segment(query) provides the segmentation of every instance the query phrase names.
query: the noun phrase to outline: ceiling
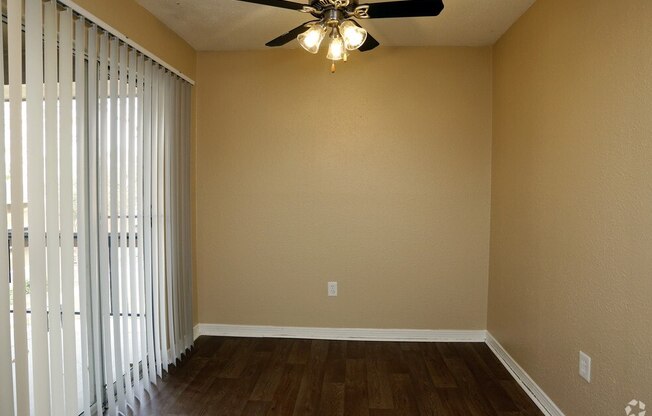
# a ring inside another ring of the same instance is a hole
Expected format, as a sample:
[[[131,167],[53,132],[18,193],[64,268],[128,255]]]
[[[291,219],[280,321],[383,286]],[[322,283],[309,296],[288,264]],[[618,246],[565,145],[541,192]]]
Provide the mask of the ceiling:
[[[243,50],[264,49],[266,42],[311,19],[310,15],[290,10],[230,0],[136,0],[143,6],[193,46],[196,50],[207,51]],[[536,0],[444,0],[445,8],[439,17],[426,17],[365,20],[360,23],[384,46],[480,46],[493,44]],[[290,42],[287,47],[298,47],[297,42]],[[308,4],[307,0],[294,0]]]

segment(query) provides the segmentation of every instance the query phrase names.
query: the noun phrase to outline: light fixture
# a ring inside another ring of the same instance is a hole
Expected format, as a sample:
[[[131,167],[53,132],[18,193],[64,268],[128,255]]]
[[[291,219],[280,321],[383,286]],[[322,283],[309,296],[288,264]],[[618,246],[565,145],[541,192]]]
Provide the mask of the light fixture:
[[[337,29],[333,29],[332,33],[334,34],[330,43],[327,56],[327,59],[334,61],[342,60],[345,53],[344,41],[337,31]]]
[[[347,50],[353,50],[357,49],[364,44],[367,37],[367,31],[360,27],[350,20],[346,20],[339,25],[339,30],[343,38],[345,46]]]
[[[324,10],[322,13],[321,19],[311,24],[307,30],[297,36],[297,39],[302,47],[311,53],[316,54],[324,38],[328,35],[329,39],[329,44],[327,58],[332,61],[331,71],[335,72],[335,61],[342,61],[346,62],[348,57],[348,52],[358,49],[363,46],[368,39],[367,31],[350,18],[355,17],[359,15],[347,11],[345,7],[349,4],[348,0],[331,0],[343,2],[340,6]],[[366,50],[373,49],[377,44],[376,40],[370,39],[376,44],[366,48]],[[306,12],[313,12],[306,9]]]
[[[298,35],[297,39],[300,45],[307,51],[311,53],[316,54],[317,53],[326,33],[325,27],[320,24],[315,24],[310,27],[307,31]]]

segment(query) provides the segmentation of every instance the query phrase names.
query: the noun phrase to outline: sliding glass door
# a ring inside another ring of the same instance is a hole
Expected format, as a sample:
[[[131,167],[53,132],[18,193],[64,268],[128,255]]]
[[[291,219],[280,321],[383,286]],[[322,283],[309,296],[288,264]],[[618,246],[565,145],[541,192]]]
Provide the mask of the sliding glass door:
[[[192,347],[189,177],[190,84],[118,37],[56,1],[8,0],[3,1],[3,30],[0,34],[3,109],[0,113],[0,172],[6,176],[0,184],[0,237],[0,277],[0,415],[124,414]]]

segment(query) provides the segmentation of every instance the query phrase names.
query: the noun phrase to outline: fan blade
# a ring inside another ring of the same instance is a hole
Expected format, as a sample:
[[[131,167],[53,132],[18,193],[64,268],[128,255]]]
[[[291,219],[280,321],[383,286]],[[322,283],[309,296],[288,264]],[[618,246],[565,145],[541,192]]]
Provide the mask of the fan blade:
[[[379,42],[372,36],[367,32],[367,37],[365,41],[358,49],[359,51],[363,52],[371,50],[379,46]],[[357,26],[361,28],[363,27],[355,20],[351,19],[352,22]]]
[[[265,5],[280,8],[295,10],[300,10],[304,8],[304,4],[296,3],[284,0],[238,0],[245,2]]]
[[[379,46],[379,42],[368,33],[367,32],[367,37],[365,41],[358,49],[359,51],[363,52],[371,50]]]
[[[444,7],[442,0],[406,0],[404,1],[394,1],[368,4],[364,6],[369,6],[368,13],[369,18],[386,18],[409,17],[432,16],[438,16]]]
[[[271,47],[276,47],[284,45],[296,38],[300,34],[307,30],[306,27],[309,23],[315,22],[315,20],[306,22],[299,26],[276,38],[266,43],[266,46]]]

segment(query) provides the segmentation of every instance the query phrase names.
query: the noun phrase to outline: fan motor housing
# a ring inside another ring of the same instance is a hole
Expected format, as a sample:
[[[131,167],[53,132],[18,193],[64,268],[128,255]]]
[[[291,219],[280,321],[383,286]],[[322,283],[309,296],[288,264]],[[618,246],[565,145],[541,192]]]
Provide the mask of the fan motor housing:
[[[358,4],[358,0],[310,0],[310,7],[314,8],[317,12],[312,12],[311,14],[316,17],[321,17],[325,11],[332,10],[342,11],[346,11],[350,13],[356,8]]]

